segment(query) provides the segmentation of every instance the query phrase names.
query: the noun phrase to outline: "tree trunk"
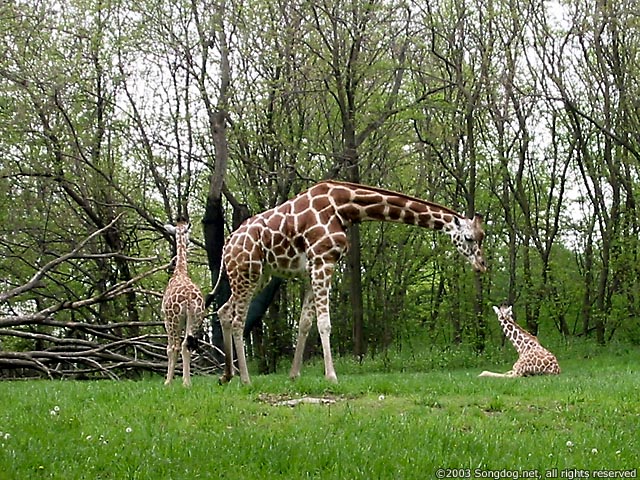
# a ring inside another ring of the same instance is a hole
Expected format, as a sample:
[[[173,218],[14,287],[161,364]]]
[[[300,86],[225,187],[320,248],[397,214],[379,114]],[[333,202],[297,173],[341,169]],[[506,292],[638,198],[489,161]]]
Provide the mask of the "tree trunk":
[[[349,248],[347,256],[349,279],[350,302],[352,311],[353,327],[354,355],[361,361],[366,352],[366,347],[364,335],[364,311],[362,289],[362,268],[360,234],[359,225],[355,224],[350,227],[348,232]],[[345,163],[347,166],[347,176],[350,182],[360,183],[360,175],[358,163],[358,156],[356,144],[355,133],[352,128],[345,128],[345,139],[346,143],[345,156]]]
[[[366,348],[364,338],[364,313],[362,291],[361,260],[360,239],[360,234],[359,225],[352,225],[349,230],[348,235],[350,247],[347,260],[349,275],[349,288],[353,322],[354,355],[361,360],[365,353]]]

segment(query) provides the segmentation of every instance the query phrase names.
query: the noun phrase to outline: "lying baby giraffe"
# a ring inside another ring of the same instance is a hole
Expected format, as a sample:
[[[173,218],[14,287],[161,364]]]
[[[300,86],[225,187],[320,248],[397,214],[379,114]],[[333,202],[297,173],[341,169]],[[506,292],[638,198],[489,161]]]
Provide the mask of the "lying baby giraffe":
[[[497,315],[505,336],[511,341],[518,353],[519,357],[511,371],[504,374],[484,371],[478,376],[503,377],[516,377],[547,374],[560,374],[560,368],[557,360],[555,356],[545,348],[541,346],[536,337],[527,332],[518,325],[514,320],[512,314],[512,306],[503,306],[499,308],[494,306],[493,308]]]

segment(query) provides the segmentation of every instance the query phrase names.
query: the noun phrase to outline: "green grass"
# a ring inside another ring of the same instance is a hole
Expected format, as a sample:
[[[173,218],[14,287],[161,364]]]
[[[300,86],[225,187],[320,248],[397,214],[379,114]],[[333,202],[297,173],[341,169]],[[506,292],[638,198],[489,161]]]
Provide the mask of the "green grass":
[[[283,374],[253,377],[253,386],[241,386],[236,379],[225,387],[218,386],[216,378],[196,377],[190,390],[183,389],[179,381],[167,389],[159,376],[138,381],[56,382],[52,381],[0,382],[0,479],[60,478],[65,479],[189,479],[193,478],[268,479],[334,478],[341,479],[432,479],[437,468],[469,469],[470,478],[497,478],[490,470],[509,469],[501,473],[509,478],[535,468],[543,479],[547,469],[567,470],[565,478],[574,470],[631,469],[640,466],[640,387],[639,348],[619,347],[602,350],[584,346],[558,351],[563,372],[562,376],[519,379],[477,378],[480,370],[508,371],[516,355],[507,350],[481,357],[442,351],[356,363],[344,358],[336,363],[340,384],[325,383],[319,362],[306,367],[300,380],[292,384]],[[271,400],[303,396],[327,396],[337,401],[331,405],[275,406]]]

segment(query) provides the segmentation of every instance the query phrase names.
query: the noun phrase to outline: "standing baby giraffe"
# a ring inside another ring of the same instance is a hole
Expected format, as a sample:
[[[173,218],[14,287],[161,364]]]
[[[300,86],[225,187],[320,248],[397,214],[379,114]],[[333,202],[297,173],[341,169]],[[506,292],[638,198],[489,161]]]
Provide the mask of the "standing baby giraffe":
[[[282,277],[305,276],[310,284],[303,302],[296,347],[290,377],[299,377],[305,343],[315,315],[324,354],[325,377],[331,381],[337,381],[332,359],[329,340],[331,328],[329,305],[331,282],[337,262],[348,248],[346,229],[351,224],[366,221],[386,221],[413,225],[444,231],[449,234],[458,250],[472,265],[476,271],[484,272],[486,268],[481,246],[484,235],[481,216],[468,219],[445,207],[399,193],[357,184],[324,180],[281,205],[246,220],[228,239],[223,250],[223,262],[229,279],[232,295],[218,312],[223,332],[225,351],[225,372],[220,381],[225,382],[232,378],[232,339],[235,343],[241,382],[250,383],[244,351],[243,330],[249,303],[255,291],[273,275]]]
[[[518,353],[519,357],[511,371],[503,374],[484,371],[478,376],[505,377],[518,377],[548,374],[560,374],[560,368],[557,360],[555,356],[541,345],[535,336],[527,332],[518,325],[514,320],[512,314],[512,306],[503,306],[499,308],[495,306],[493,308],[496,313],[504,333],[514,346]]]
[[[179,349],[181,351],[183,366],[183,386],[190,387],[190,349],[196,339],[192,336],[199,328],[203,320],[205,307],[203,297],[200,289],[189,277],[187,266],[187,253],[189,238],[190,224],[184,220],[179,220],[176,226],[165,225],[165,229],[176,237],[176,256],[175,269],[165,290],[162,302],[162,311],[168,338],[167,350],[168,362],[168,367],[165,385],[171,384],[173,377]],[[180,337],[184,330],[184,338]]]

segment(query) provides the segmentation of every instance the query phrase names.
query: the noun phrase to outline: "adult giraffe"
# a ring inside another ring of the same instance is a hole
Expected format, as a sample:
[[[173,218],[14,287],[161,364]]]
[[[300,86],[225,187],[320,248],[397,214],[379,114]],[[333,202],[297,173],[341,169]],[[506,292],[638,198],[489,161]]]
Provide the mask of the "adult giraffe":
[[[222,384],[232,378],[233,347],[232,339],[235,343],[241,382],[250,383],[246,362],[242,332],[250,301],[255,291],[267,282],[272,275],[284,277],[303,276],[310,278],[310,286],[304,298],[294,359],[290,373],[291,378],[299,377],[305,343],[315,314],[324,354],[325,376],[330,381],[337,381],[330,348],[330,329],[329,296],[335,265],[348,248],[346,229],[350,224],[366,221],[386,221],[413,225],[444,231],[450,235],[455,246],[477,272],[484,272],[486,268],[481,246],[484,235],[481,216],[477,214],[470,220],[448,208],[403,194],[368,186],[331,180],[321,182],[280,205],[248,219],[226,240],[222,258],[229,280],[232,293],[230,298],[218,311],[223,333],[225,348],[225,371],[220,380]]]

